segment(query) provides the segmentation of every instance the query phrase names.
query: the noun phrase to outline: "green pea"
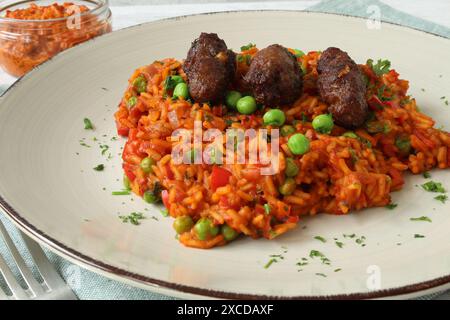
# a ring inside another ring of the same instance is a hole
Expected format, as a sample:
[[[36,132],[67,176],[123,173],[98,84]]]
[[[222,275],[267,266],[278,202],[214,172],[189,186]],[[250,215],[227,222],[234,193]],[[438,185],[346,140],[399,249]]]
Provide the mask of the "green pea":
[[[265,125],[280,126],[282,126],[285,122],[286,118],[284,112],[279,109],[271,109],[264,114],[263,119]]]
[[[207,239],[207,238],[216,236],[219,232],[219,228],[218,226],[214,226],[211,220],[207,218],[202,218],[197,221],[197,222],[194,227],[195,232],[198,238],[198,239],[203,240],[202,241]]]
[[[134,107],[137,103],[138,101],[137,97],[133,96],[131,97],[130,97],[127,103],[128,107],[130,108]]]
[[[176,218],[173,224],[173,227],[177,233],[177,234],[181,234],[187,232],[192,229],[192,228],[194,225],[194,223],[191,217],[189,216],[181,216]]]
[[[221,232],[223,236],[226,241],[231,241],[237,238],[239,234],[239,233],[229,226],[230,225],[224,224],[221,229]]]
[[[227,106],[232,109],[236,109],[238,101],[242,98],[242,96],[240,92],[236,91],[230,91],[228,92],[227,92],[225,100]]]
[[[296,183],[294,179],[292,178],[287,178],[283,184],[279,187],[279,191],[282,195],[286,196],[290,195],[295,191],[296,187]]]
[[[301,57],[305,55],[305,54],[302,50],[296,49],[294,49],[294,55],[297,57]]]
[[[171,90],[175,88],[177,84],[182,83],[184,83],[184,79],[180,76],[178,75],[171,75],[173,76],[168,76],[165,80],[164,85],[164,89],[167,90]]]
[[[133,81],[133,85],[138,93],[142,93],[146,91],[147,87],[147,81],[144,76],[139,76]]]
[[[173,97],[174,99],[182,97],[182,98],[187,99],[189,96],[189,91],[188,87],[186,83],[181,83],[177,84],[173,92]]]
[[[127,190],[131,190],[131,184],[129,179],[125,174],[123,177],[123,184],[125,189]]]
[[[283,127],[282,125],[280,132],[283,137],[286,137],[296,132],[296,129],[291,125],[284,125]]]
[[[255,112],[257,108],[257,105],[255,99],[251,96],[247,96],[240,98],[237,102],[237,110],[242,114],[249,115]]]
[[[145,158],[141,161],[140,166],[145,173],[149,173],[153,171],[152,168],[153,165],[155,165],[155,160],[151,158],[147,157],[148,158]]]
[[[144,201],[150,204],[153,204],[159,201],[159,197],[155,195],[152,191],[148,190],[144,193],[143,197]]]
[[[313,122],[312,120],[312,125],[314,129],[318,132],[323,134],[327,134],[331,133],[331,131],[334,125],[333,121],[332,116],[331,114],[323,114],[314,118]]]
[[[296,177],[299,172],[299,168],[296,164],[293,158],[286,158],[286,164],[285,175],[288,177]]]
[[[295,155],[302,155],[308,152],[310,147],[310,143],[308,139],[302,134],[298,133],[291,136],[288,141],[288,146],[291,152]]]

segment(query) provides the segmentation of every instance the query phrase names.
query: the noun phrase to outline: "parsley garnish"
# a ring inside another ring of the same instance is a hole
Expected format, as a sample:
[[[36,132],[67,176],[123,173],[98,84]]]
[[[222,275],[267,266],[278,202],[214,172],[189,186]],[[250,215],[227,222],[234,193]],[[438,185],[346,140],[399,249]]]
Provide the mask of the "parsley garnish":
[[[416,218],[410,218],[411,221],[417,221],[430,222],[431,224],[432,220],[429,217],[423,216]]]
[[[366,64],[370,67],[371,67],[374,72],[377,76],[380,76],[390,71],[391,62],[388,60],[383,60],[379,59],[376,64],[373,64],[373,60],[372,59],[368,59]]]
[[[427,171],[425,172],[423,172],[423,177],[427,179],[431,178],[431,174]]]
[[[266,215],[269,215],[271,211],[271,207],[270,206],[267,202],[265,205],[264,203],[264,210]]]
[[[89,130],[93,130],[94,128],[92,123],[90,119],[86,118],[84,118],[84,125],[85,125],[84,129]]]
[[[324,237],[318,236],[316,236],[313,238],[324,243],[328,242],[327,241]]]
[[[140,220],[145,219],[143,213],[139,212],[134,212],[127,216],[119,216],[123,223],[127,223],[129,222],[134,225],[138,225],[140,224]]]
[[[273,259],[270,259],[264,267],[266,269],[267,269],[274,263],[278,262],[277,260],[272,258]]]
[[[340,248],[342,248],[344,245],[342,242],[338,241],[336,241],[335,244]]]
[[[246,51],[256,46],[254,45],[256,44],[250,43],[244,46],[241,46],[240,49],[242,51]]]
[[[434,199],[440,201],[440,202],[444,203],[448,200],[448,196],[446,195],[439,195],[435,197],[434,198]]]
[[[391,203],[385,206],[385,207],[390,210],[391,210],[395,209],[398,205],[399,204]]]
[[[167,76],[164,82],[164,89],[165,91],[174,89],[177,85],[178,84],[184,82],[183,78],[180,76],[177,75],[173,76]]]
[[[414,238],[425,238],[425,236],[420,234],[416,234],[415,233]]]
[[[364,236],[362,236],[358,238],[355,241],[355,242],[363,247],[367,245],[365,243],[366,237]]]
[[[93,168],[95,171],[103,171],[104,169],[104,165],[102,164],[100,164]]]
[[[113,190],[112,195],[116,196],[123,195],[130,195],[131,193],[131,191],[129,190],[124,190],[120,191],[114,191]]]
[[[423,189],[429,192],[441,193],[445,193],[446,191],[444,187],[443,188],[442,183],[433,181],[429,181],[424,184],[421,185]]]
[[[106,155],[104,154],[108,151],[109,147],[108,145],[100,145],[101,153],[102,155]]]
[[[322,253],[319,251],[315,250],[311,250],[310,253],[310,258],[320,258],[323,264],[330,265],[331,261]]]
[[[328,276],[322,273],[316,273],[315,275],[323,277],[327,278],[326,277]]]

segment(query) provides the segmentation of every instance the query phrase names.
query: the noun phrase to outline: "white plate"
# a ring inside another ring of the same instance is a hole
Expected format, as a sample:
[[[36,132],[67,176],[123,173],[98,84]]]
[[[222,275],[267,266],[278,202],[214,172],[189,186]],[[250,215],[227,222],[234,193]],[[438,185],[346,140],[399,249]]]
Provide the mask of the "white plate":
[[[162,218],[158,208],[146,205],[137,197],[112,196],[111,191],[121,189],[122,170],[119,152],[125,140],[109,141],[115,134],[113,114],[127,84],[127,80],[135,68],[165,57],[184,58],[192,40],[202,31],[217,32],[232,49],[252,41],[260,47],[275,43],[304,50],[322,50],[330,46],[337,46],[349,52],[356,61],[363,62],[368,58],[388,58],[403,78],[410,80],[412,93],[423,110],[437,120],[437,124],[450,128],[449,108],[440,99],[441,95],[450,97],[449,40],[421,32],[389,24],[383,24],[380,30],[367,29],[365,19],[325,14],[301,12],[235,12],[185,17],[141,25],[104,36],[65,52],[39,67],[23,78],[0,99],[0,192],[2,205],[14,222],[22,229],[58,253],[97,272],[152,290],[184,297],[195,295],[230,298],[264,298],[271,297],[294,298],[374,298],[392,296],[411,296],[448,288],[450,279],[450,203],[442,204],[416,185],[425,181],[422,176],[409,176],[403,190],[394,194],[394,201],[400,205],[394,210],[380,208],[346,216],[320,215],[302,222],[296,230],[274,241],[245,239],[220,248],[205,251],[185,248],[175,240],[170,218]],[[302,257],[307,257],[312,249],[322,251],[332,262],[329,267],[316,259],[299,273],[295,263]],[[148,218],[139,226],[121,223],[117,213],[128,214],[134,211],[144,211]],[[440,181],[450,190],[450,170],[433,172],[433,179]],[[93,136],[109,145],[113,158],[107,162],[96,142],[92,141]],[[281,254],[286,246],[285,259],[265,269],[270,254]],[[356,244],[354,239],[343,239],[343,233],[367,237],[365,247]],[[83,120],[87,116],[97,126],[94,132],[84,130]],[[434,222],[411,222],[410,217],[429,216]],[[100,163],[107,165],[103,173],[91,169]],[[342,249],[334,245],[334,236],[345,242]],[[318,235],[328,238],[327,244],[312,238]],[[81,146],[79,141],[82,137],[91,148]],[[416,239],[413,234],[424,234],[426,238]]]

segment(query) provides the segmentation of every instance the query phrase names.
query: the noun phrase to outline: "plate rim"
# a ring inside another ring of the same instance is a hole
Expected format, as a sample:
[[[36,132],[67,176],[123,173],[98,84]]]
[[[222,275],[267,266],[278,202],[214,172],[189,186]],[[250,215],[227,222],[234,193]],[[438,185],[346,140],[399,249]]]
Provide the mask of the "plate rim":
[[[201,288],[193,286],[177,284],[172,282],[157,279],[124,270],[86,255],[61,243],[30,223],[17,211],[10,205],[5,200],[0,193],[0,207],[11,221],[24,232],[42,244],[56,254],[99,274],[121,281],[125,281],[134,286],[142,286],[148,289],[164,289],[183,294],[222,299],[243,299],[247,300],[266,299],[310,300],[327,299],[337,300],[352,299],[379,299],[414,294],[418,294],[423,291],[437,289],[450,284],[450,274],[430,280],[399,287],[368,292],[359,292],[347,294],[337,294],[322,296],[276,296],[231,292]],[[99,37],[88,40],[60,53],[35,67],[29,72],[18,79],[0,95],[0,107],[6,97],[14,93],[15,89],[26,79],[33,76],[41,67],[51,63],[57,58],[79,47],[95,41],[99,38],[105,38],[117,33],[145,26],[171,21],[183,20],[193,17],[209,15],[224,15],[238,13],[255,13],[262,12],[343,16],[350,19],[362,20],[367,18],[338,13],[319,12],[307,10],[233,10],[229,11],[210,12],[178,16],[142,23],[117,30]],[[440,39],[450,40],[450,39],[441,35],[392,22],[381,21],[384,23],[402,29],[410,30]]]

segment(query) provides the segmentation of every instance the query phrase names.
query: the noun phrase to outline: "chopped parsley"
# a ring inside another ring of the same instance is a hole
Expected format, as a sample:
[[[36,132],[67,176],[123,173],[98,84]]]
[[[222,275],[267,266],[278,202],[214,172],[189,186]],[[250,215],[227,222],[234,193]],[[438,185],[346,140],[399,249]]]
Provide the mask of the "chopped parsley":
[[[399,205],[395,203],[391,203],[385,206],[385,207],[390,210],[396,209],[395,208]]]
[[[415,233],[414,238],[425,238],[425,236],[420,234],[416,234]]]
[[[323,277],[327,278],[326,277],[328,276],[322,273],[316,273],[315,275]]]
[[[446,191],[444,187],[443,188],[442,183],[433,181],[429,181],[424,184],[421,185],[424,190],[430,192],[441,193],[445,193]]]
[[[84,127],[85,125],[84,129],[89,130],[93,130],[94,128],[92,123],[90,119],[86,118],[84,118]]]
[[[139,212],[134,212],[127,216],[119,216],[123,223],[127,223],[129,222],[134,225],[138,225],[140,224],[140,220],[145,219],[143,213]]]
[[[357,244],[362,246],[362,247],[366,246],[365,242],[366,238],[365,236],[362,236],[358,238],[355,241]]]
[[[267,202],[265,205],[264,203],[264,210],[266,215],[269,215],[271,211],[271,207],[270,206]]]
[[[243,55],[239,55],[237,56],[237,60],[239,63],[243,63],[244,62],[248,65],[250,65],[251,61],[251,56],[247,54]]]
[[[422,217],[414,218],[410,218],[411,221],[415,221],[430,222],[431,224],[432,220],[429,217],[425,216],[420,216]]]
[[[374,64],[372,59],[368,59],[366,63],[369,67],[371,67],[374,72],[377,76],[380,76],[390,71],[391,63],[389,60],[383,60],[379,59],[376,64]]]
[[[91,146],[87,144],[83,141],[79,140],[81,141],[79,142],[81,146],[88,148],[92,147]]]
[[[119,191],[114,191],[113,190],[112,195],[116,196],[123,195],[130,195],[131,193],[131,191],[129,190],[123,190]]]
[[[254,45],[256,44],[250,43],[248,44],[240,47],[241,52],[242,51],[246,51],[249,50],[257,45]]]
[[[439,201],[443,203],[444,203],[448,200],[448,196],[446,195],[445,195],[441,194],[443,195],[439,195],[435,197],[434,198],[434,199]]]
[[[340,268],[338,268],[333,271],[335,272],[339,272],[343,270]]]
[[[106,155],[104,154],[109,150],[109,146],[107,145],[100,145],[101,153],[102,155]]]
[[[263,268],[267,269],[274,263],[276,263],[280,261],[280,260],[284,260],[284,256],[281,254],[274,254],[269,256],[270,259]],[[282,247],[283,251],[283,253],[287,253],[287,249],[284,247]]]
[[[327,241],[324,237],[320,236],[316,236],[313,238],[324,243],[328,242]]]
[[[294,55],[298,58],[299,58],[305,55],[305,54],[302,50],[298,49],[293,49],[294,53]]]
[[[323,264],[330,265],[331,262],[324,254],[319,251],[315,250],[311,250],[310,253],[310,258],[320,258],[320,259]]]
[[[336,241],[335,244],[340,248],[342,248],[344,245],[342,242],[338,241]]]
[[[431,174],[427,171],[426,171],[424,172],[423,173],[423,177],[427,179],[431,178]]]
[[[104,165],[102,164],[100,164],[93,168],[95,171],[103,171],[104,169]]]
[[[174,76],[167,76],[164,82],[164,89],[165,91],[174,89],[177,85],[177,84],[185,82],[181,76],[176,75]]]
[[[273,263],[277,263],[278,261],[275,259],[273,258],[269,260],[264,267],[266,269],[268,269]]]

